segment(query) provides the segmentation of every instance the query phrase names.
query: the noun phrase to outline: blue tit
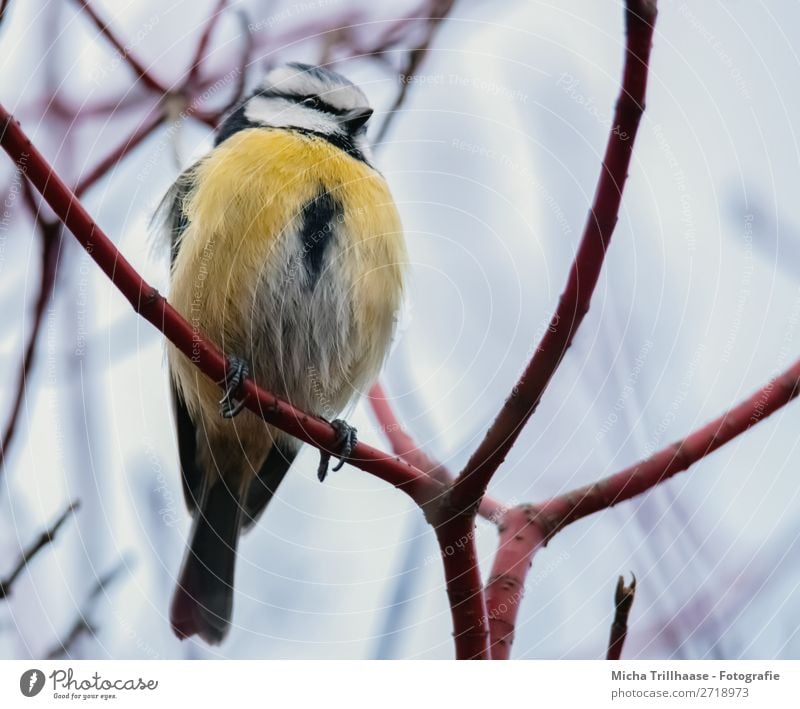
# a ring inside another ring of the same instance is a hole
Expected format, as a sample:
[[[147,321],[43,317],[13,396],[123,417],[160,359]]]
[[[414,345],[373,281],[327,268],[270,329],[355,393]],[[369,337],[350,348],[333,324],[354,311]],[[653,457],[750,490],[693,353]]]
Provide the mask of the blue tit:
[[[181,174],[163,201],[171,247],[170,302],[190,323],[195,333],[214,342],[228,359],[232,376],[221,402],[219,385],[203,376],[186,356],[170,345],[167,352],[184,495],[194,523],[171,607],[171,626],[180,639],[196,635],[213,644],[223,641],[231,622],[237,538],[262,514],[298,453],[300,443],[242,407],[235,394],[244,375],[303,410],[331,420],[356,399],[377,376],[389,348],[402,298],[406,253],[399,215],[384,177],[375,169],[365,130],[372,111],[363,92],[343,76],[329,69],[294,63],[271,70],[261,85],[220,123],[212,150]]]

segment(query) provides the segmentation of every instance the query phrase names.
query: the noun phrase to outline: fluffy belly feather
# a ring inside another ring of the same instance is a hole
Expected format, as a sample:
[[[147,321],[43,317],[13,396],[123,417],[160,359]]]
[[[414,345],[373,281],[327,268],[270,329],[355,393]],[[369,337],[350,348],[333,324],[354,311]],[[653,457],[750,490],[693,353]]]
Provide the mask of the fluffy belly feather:
[[[227,354],[235,354],[249,360],[255,381],[303,409],[332,419],[377,376],[388,348],[402,296],[402,273],[406,259],[399,218],[386,183],[378,172],[320,139],[282,130],[251,129],[231,137],[202,162],[196,172],[196,185],[184,206],[189,222],[173,265],[170,300],[199,333],[213,340]],[[201,417],[208,433],[235,424],[239,438],[264,440],[264,423],[248,411],[230,423],[218,416],[219,387],[202,377],[182,354],[171,347],[168,354],[172,374],[195,421]]]

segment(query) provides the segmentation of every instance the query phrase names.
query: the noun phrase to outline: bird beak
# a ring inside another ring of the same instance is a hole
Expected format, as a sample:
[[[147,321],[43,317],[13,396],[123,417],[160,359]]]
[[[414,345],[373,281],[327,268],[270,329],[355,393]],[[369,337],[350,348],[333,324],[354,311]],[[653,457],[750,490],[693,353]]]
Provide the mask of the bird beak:
[[[369,108],[358,108],[347,112],[341,116],[341,121],[350,133],[354,133],[366,123],[373,113],[373,109]]]

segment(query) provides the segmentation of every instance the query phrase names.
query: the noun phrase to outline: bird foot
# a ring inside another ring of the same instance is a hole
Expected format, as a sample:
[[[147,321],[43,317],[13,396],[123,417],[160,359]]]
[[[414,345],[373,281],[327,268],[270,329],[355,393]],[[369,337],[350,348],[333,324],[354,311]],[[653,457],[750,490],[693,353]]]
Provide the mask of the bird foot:
[[[335,472],[341,469],[352,452],[357,443],[357,429],[351,426],[345,421],[340,418],[330,422],[332,427],[336,430],[338,437],[335,446],[338,450],[339,463],[332,469]],[[319,481],[323,483],[327,475],[331,454],[325,451],[320,451],[320,461],[317,473]]]
[[[237,400],[236,396],[240,391],[245,379],[250,375],[250,367],[247,361],[235,355],[228,355],[227,364],[224,380],[216,383],[226,386],[224,393],[219,402],[221,416],[226,419],[231,419],[238,415],[245,407],[247,396]]]

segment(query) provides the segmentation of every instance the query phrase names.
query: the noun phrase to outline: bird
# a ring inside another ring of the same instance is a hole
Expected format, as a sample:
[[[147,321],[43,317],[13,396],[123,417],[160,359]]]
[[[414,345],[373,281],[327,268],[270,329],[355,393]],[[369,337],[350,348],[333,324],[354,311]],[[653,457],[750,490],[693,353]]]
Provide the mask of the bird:
[[[373,111],[362,89],[329,67],[291,63],[268,70],[259,86],[219,122],[211,150],[181,173],[162,201],[161,214],[171,253],[169,303],[190,322],[195,344],[201,337],[211,340],[227,359],[226,381],[214,382],[199,371],[189,357],[168,343],[166,354],[184,497],[193,522],[170,608],[171,628],[181,640],[196,635],[211,645],[222,643],[231,626],[237,545],[240,535],[253,526],[274,495],[302,444],[245,408],[240,386],[246,377],[300,409],[330,421],[340,435],[341,467],[356,441],[356,431],[339,417],[377,377],[389,352],[403,298],[407,254],[399,212],[383,174],[375,167],[366,132]],[[329,456],[322,455],[318,475],[323,481]]]

